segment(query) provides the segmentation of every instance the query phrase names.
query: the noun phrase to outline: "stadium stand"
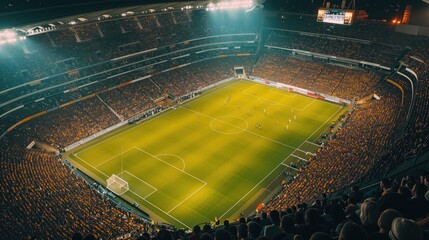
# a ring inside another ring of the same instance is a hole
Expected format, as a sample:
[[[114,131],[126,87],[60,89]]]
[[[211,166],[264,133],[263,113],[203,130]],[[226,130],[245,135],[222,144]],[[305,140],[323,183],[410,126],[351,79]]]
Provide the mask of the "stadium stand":
[[[27,50],[17,46],[2,50],[2,72],[0,76],[0,87],[2,103],[14,100],[19,96],[23,98],[1,107],[3,113],[22,105],[20,109],[2,117],[0,127],[2,132],[22,119],[40,112],[44,114],[16,127],[0,139],[1,173],[0,192],[1,210],[0,218],[2,237],[9,239],[37,238],[42,239],[70,238],[76,231],[104,239],[110,239],[132,233],[132,237],[159,239],[238,239],[245,238],[277,240],[290,239],[296,234],[305,239],[328,239],[332,236],[347,240],[350,235],[362,234],[362,239],[388,239],[389,234],[401,239],[427,239],[429,206],[427,202],[428,176],[409,176],[391,180],[383,179],[380,192],[371,198],[350,196],[328,200],[327,195],[345,187],[380,179],[393,167],[402,162],[407,154],[417,154],[428,150],[429,122],[429,50],[426,39],[412,38],[407,42],[403,37],[377,24],[361,26],[328,28],[324,25],[308,21],[293,15],[284,16],[272,26],[277,27],[287,26],[288,30],[311,32],[315,35],[305,35],[290,31],[268,30],[265,45],[304,50],[359,60],[371,61],[393,67],[400,61],[418,74],[416,98],[410,118],[404,123],[408,104],[401,106],[401,94],[398,89],[385,81],[385,74],[369,69],[334,64],[321,60],[296,56],[270,49],[261,50],[256,58],[256,44],[245,45],[239,50],[232,48],[236,42],[256,41],[257,26],[217,23],[209,25],[204,10],[128,17],[123,19],[84,24],[30,37]],[[309,160],[309,164],[300,168],[292,182],[282,184],[280,191],[267,204],[263,212],[271,212],[270,217],[258,216],[240,220],[240,224],[226,224],[214,231],[209,225],[186,236],[180,230],[171,233],[116,206],[112,201],[98,193],[54,154],[43,151],[24,149],[31,141],[36,140],[61,148],[162,104],[158,99],[179,97],[229,77],[233,77],[233,66],[244,66],[247,72],[255,76],[351,100],[358,100],[375,92],[382,98],[377,101],[370,101],[355,108],[345,119],[340,130]],[[223,44],[227,49],[197,53],[206,50],[204,44]],[[408,84],[398,76],[389,75],[391,79],[408,91]],[[250,35],[214,37],[232,33],[254,33]],[[128,82],[148,74],[152,75],[143,81]],[[156,51],[142,54],[138,53],[159,46]],[[176,69],[171,68],[190,62],[196,63]],[[405,43],[413,47],[409,52],[404,49]],[[325,35],[342,36],[332,40]],[[236,57],[243,52],[253,56]],[[190,53],[189,57],[170,59]],[[363,44],[355,39],[371,41]],[[197,41],[186,42],[193,39],[205,38]],[[162,229],[155,234],[154,228]],[[223,58],[218,55],[230,55]]]
[[[70,169],[61,162],[55,154],[15,147],[15,144],[2,140],[1,160],[2,179],[0,199],[1,202],[2,239],[56,239],[60,238],[69,239],[76,230],[85,234],[93,233],[99,238],[108,239],[132,232],[141,233],[146,230],[143,220],[126,211],[119,208],[107,198],[102,196],[84,181],[73,173]]]

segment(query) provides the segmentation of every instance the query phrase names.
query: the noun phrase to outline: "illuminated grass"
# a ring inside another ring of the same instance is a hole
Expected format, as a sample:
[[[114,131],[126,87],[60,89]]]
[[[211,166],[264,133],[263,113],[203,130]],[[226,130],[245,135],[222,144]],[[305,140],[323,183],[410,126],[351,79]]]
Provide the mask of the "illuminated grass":
[[[256,194],[269,193],[270,188],[264,189],[284,171],[291,169],[284,165],[298,160],[295,156],[308,159],[307,151],[313,152],[318,148],[312,143],[345,109],[340,106],[243,80],[237,80],[208,91],[198,98],[175,109],[140,124],[131,126],[89,143],[81,148],[74,150],[69,156],[85,172],[105,185],[105,181],[112,173],[121,176],[129,183],[130,191],[121,196],[132,202],[138,202],[143,209],[174,225],[191,227],[195,224],[212,221],[216,216],[223,219],[237,216],[237,212]]]

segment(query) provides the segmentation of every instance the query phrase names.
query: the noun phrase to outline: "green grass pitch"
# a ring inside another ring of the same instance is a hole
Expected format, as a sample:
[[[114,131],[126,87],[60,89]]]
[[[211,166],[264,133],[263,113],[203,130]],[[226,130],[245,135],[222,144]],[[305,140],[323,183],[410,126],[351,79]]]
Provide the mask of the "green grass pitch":
[[[304,161],[309,158],[308,152],[313,152],[318,148],[313,142],[347,109],[338,105],[287,92],[245,80],[235,80],[204,92],[201,96],[174,109],[136,125],[130,125],[93,141],[68,153],[72,163],[105,186],[107,178],[114,174],[118,175],[129,183],[129,191],[121,196],[131,202],[136,202],[145,210],[162,221],[166,221],[180,227],[191,227],[196,224],[213,221],[214,217],[224,218],[236,218],[244,208],[255,207],[258,197],[268,195],[283,177],[284,170],[296,171],[289,166],[291,162]]]

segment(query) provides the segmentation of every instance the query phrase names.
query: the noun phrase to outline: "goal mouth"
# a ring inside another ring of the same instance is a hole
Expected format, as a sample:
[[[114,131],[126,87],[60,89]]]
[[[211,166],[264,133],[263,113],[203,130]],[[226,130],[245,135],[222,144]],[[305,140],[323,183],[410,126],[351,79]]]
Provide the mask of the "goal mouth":
[[[129,187],[128,182],[118,176],[114,174],[112,174],[112,176],[107,179],[107,186],[106,184],[107,189],[108,189],[117,195],[121,195],[125,193],[129,190]]]

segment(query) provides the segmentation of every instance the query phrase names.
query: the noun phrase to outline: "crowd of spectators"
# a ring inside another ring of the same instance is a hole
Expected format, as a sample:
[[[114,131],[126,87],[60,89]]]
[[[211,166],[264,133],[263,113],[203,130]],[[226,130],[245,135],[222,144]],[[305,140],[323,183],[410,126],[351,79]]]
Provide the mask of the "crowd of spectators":
[[[0,76],[1,90],[24,83],[94,64],[94,68],[68,72],[47,82],[47,87],[54,83],[65,83],[83,76],[99,73],[101,82],[80,89],[78,83],[71,87],[80,90],[61,95],[49,93],[38,97],[47,99],[22,108],[28,112],[55,107],[63,103],[81,98],[96,89],[99,93],[92,97],[49,112],[18,127],[0,141],[1,191],[0,197],[2,208],[1,221],[6,230],[4,238],[24,238],[34,236],[42,239],[69,238],[75,230],[86,234],[91,232],[104,239],[135,231],[140,232],[148,229],[141,220],[115,207],[112,203],[95,192],[58,160],[55,154],[22,148],[35,139],[61,148],[161,104],[157,100],[163,98],[175,98],[233,76],[233,66],[242,66],[255,76],[304,88],[351,100],[359,99],[375,92],[382,98],[378,101],[372,100],[354,109],[347,117],[342,128],[298,171],[293,181],[282,186],[281,190],[267,205],[265,211],[271,212],[269,220],[265,215],[248,220],[242,219],[238,226],[225,225],[225,229],[214,231],[208,226],[201,233],[196,227],[189,240],[218,240],[259,239],[267,240],[290,239],[298,234],[303,239],[330,239],[334,236],[344,239],[387,239],[389,233],[399,239],[412,239],[407,235],[400,235],[408,226],[414,230],[402,234],[417,234],[422,230],[414,223],[427,228],[427,201],[421,197],[428,187],[427,181],[398,184],[383,179],[383,194],[365,200],[355,196],[329,201],[325,197],[316,202],[321,193],[326,194],[362,180],[378,178],[403,158],[404,152],[416,154],[427,149],[429,138],[429,68],[427,62],[429,58],[429,47],[422,46],[407,53],[401,60],[418,74],[416,100],[409,124],[401,125],[405,110],[400,107],[401,97],[397,89],[381,80],[380,74],[287,56],[268,51],[256,63],[254,57],[233,57],[212,59],[163,73],[161,67],[145,69],[154,75],[142,81],[111,89],[110,87],[142,76],[141,65],[132,64],[156,56],[161,52],[105,63],[106,60],[155,47],[170,45],[164,54],[180,48],[173,44],[192,38],[239,32],[255,32],[256,26],[250,26],[241,21],[229,25],[226,20],[211,24],[206,12],[163,13],[81,25],[32,37],[36,41],[23,51],[20,46],[10,47],[2,57],[5,69]],[[265,44],[293,48],[391,65],[398,59],[400,48],[372,43],[365,43],[277,31],[272,33]],[[326,34],[342,32],[344,36],[359,38],[359,34],[341,27],[323,29],[316,23],[313,32]],[[7,100],[46,86],[36,80],[34,85],[0,97]],[[163,240],[184,239],[180,232],[173,235],[163,230],[154,238]],[[198,44],[232,40],[249,40],[248,37],[227,37],[203,40]],[[1,121],[0,127],[4,127],[25,117],[19,114]],[[391,142],[395,131],[404,126],[404,136],[397,141]],[[111,76],[106,71],[116,74],[131,72],[103,82]],[[378,32],[368,38],[372,42],[381,40]],[[297,31],[303,24],[297,22],[289,26]],[[394,78],[402,87],[407,88],[406,82]],[[25,51],[40,51],[46,54],[30,54]],[[173,67],[182,64],[181,60],[174,60]],[[82,83],[92,83],[92,76]],[[181,47],[195,46],[188,42]],[[204,57],[217,56],[207,52]],[[394,205],[400,200],[402,208]],[[124,66],[124,70],[110,69]]]
[[[16,146],[13,138],[6,140],[2,139],[0,146],[0,163],[2,180],[0,184],[0,201],[1,205],[0,212],[0,218],[2,233],[2,239],[70,239],[74,232],[80,232],[84,234],[92,233],[99,238],[106,239],[112,239],[131,232],[138,234],[149,230],[146,223],[142,219],[119,208],[107,198],[98,193],[81,178],[76,175],[60,160],[56,154],[37,150],[27,150],[20,146]]]
[[[320,22],[316,22],[314,15],[280,13],[275,17],[266,22],[266,27],[271,27],[297,31],[307,32],[319,34],[330,35],[334,37],[340,36],[342,37],[365,40],[377,43],[383,43],[392,45],[407,46],[412,46],[417,47],[421,41],[424,41],[425,37],[418,37],[410,38],[410,36],[406,34],[402,34],[395,31],[396,25],[383,22],[376,22],[368,20],[358,21],[355,22],[351,25],[329,24]]]
[[[254,69],[253,74],[258,77],[284,83],[303,88],[350,100],[359,99],[373,93],[373,88],[379,81],[381,76],[375,73],[353,68],[347,68],[321,62],[315,62],[303,59],[293,58],[287,55],[281,54],[270,51],[260,58]]]
[[[397,62],[400,55],[403,50],[401,48],[389,45],[376,44],[372,43],[364,43],[356,41],[339,38],[337,39],[331,36],[311,35],[306,35],[294,32],[273,30],[266,42],[265,45],[292,49],[296,49],[333,56],[357,60],[370,62],[383,65],[388,67],[392,66]]]
[[[169,97],[173,99],[215,83],[217,81],[234,76],[233,66],[244,66],[247,71],[251,71],[254,61],[252,57],[224,58],[222,58],[205,61],[179,69],[156,75],[154,77],[113,89],[104,91],[97,95],[70,105],[65,106],[43,115],[23,124],[17,128],[15,134],[21,137],[24,145],[35,139],[42,141],[55,146],[63,148],[79,140],[92,135],[115,124],[144,112],[157,106],[157,100]]]
[[[390,151],[387,146],[398,121],[397,117],[400,109],[397,107],[401,98],[395,93],[395,89],[387,84],[380,84],[375,90],[383,98],[378,101],[371,101],[355,109],[349,116],[346,123],[325,146],[320,148],[314,157],[309,158],[309,164],[305,169],[301,169],[290,184],[285,184],[277,197],[270,203],[269,208],[277,209],[296,204],[297,197],[306,202],[312,201],[322,192],[327,193],[331,193],[345,186],[356,182],[372,168],[377,160]]]
[[[277,232],[281,237],[270,237],[265,230],[260,234],[271,239],[309,239],[332,239],[337,236],[339,240],[356,239],[381,240],[388,239],[392,240],[403,239],[429,239],[429,226],[428,222],[429,216],[429,205],[428,198],[429,176],[424,174],[418,177],[412,175],[397,179],[382,179],[378,190],[369,194],[360,191],[359,188],[353,187],[349,194],[335,199],[329,199],[326,194],[320,194],[317,200],[309,202],[303,201],[296,204],[269,210],[271,223],[276,226]],[[257,222],[263,223],[267,213],[263,212]],[[323,235],[326,237],[320,238],[316,235]]]
[[[235,32],[250,33],[255,29],[239,23],[223,27],[228,22],[209,24],[204,12],[195,14],[187,13],[181,19],[190,17],[191,21],[184,21],[171,25],[160,25],[158,21],[164,14],[141,16],[95,23],[83,24],[52,32],[31,36],[25,45],[11,45],[1,49],[2,67],[7,70],[0,73],[0,100],[1,104],[0,108],[2,113],[13,111],[2,117],[0,128],[2,132],[15,123],[24,118],[43,111],[48,110],[83,96],[105,90],[118,84],[138,78],[145,74],[160,72],[166,69],[197,60],[201,60],[223,54],[253,53],[257,50],[254,42],[251,47],[246,47],[248,41],[255,40],[256,34],[242,36],[238,35],[218,36]],[[123,29],[132,23],[139,29],[133,29],[128,32]],[[114,61],[110,60],[125,54],[134,54]],[[182,41],[198,37],[209,37],[189,42]],[[144,51],[154,47],[160,47],[157,51]],[[150,31],[144,32],[143,26],[151,27]],[[28,82],[32,82],[25,86],[16,86]],[[186,54],[191,57],[176,58]],[[171,13],[166,13],[167,17],[172,18]],[[237,45],[242,45],[242,48],[233,48]],[[207,44],[216,43],[214,47]],[[204,52],[196,54],[196,50]],[[51,105],[55,101],[58,105]]]

